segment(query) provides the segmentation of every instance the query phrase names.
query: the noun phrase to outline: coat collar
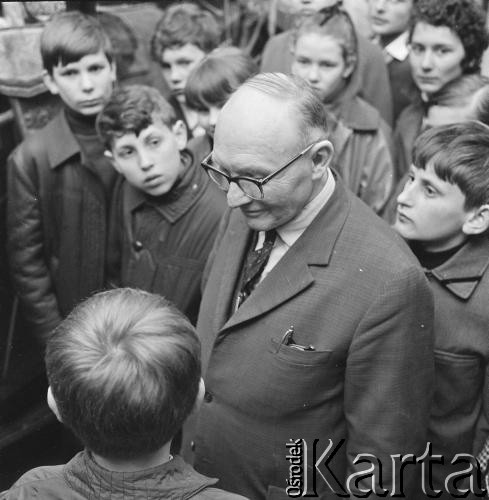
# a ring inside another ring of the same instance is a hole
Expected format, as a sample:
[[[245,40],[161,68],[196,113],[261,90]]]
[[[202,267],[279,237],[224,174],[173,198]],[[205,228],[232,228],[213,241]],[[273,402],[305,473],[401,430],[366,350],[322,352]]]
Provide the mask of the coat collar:
[[[86,163],[86,159],[74,135],[69,127],[64,111],[60,111],[44,129],[47,143],[48,141],[47,153],[50,167],[54,169],[62,165],[65,161],[80,153],[82,163]]]
[[[153,207],[166,219],[172,224],[185,215],[200,197],[209,181],[202,168],[195,165],[194,156],[187,150],[182,151],[182,160],[186,166],[186,170],[182,179],[178,186],[165,195],[155,198],[148,196],[142,191],[133,187],[126,182],[127,200],[127,206],[130,212],[135,210],[142,205],[149,205]]]
[[[466,300],[473,294],[489,265],[489,242],[486,236],[472,237],[457,253],[444,263],[436,268],[428,272],[442,285],[459,298]]]
[[[164,464],[145,470],[134,472],[115,472],[105,469],[96,463],[90,452],[85,450],[79,453],[69,462],[64,466],[64,477],[66,481],[75,491],[83,493],[86,498],[105,498],[109,494],[110,498],[136,497],[138,492],[142,494],[144,491],[144,498],[152,499],[161,498],[173,498],[178,491],[178,498],[184,499],[191,498],[200,491],[217,483],[217,479],[209,478],[198,473],[179,456],[175,456],[172,460]]]
[[[217,328],[227,329],[258,316],[286,301],[314,283],[314,278],[309,266],[328,266],[338,237],[344,225],[350,209],[351,199],[338,175],[334,172],[336,185],[332,196],[309,226],[266,277],[257,287],[241,307],[226,321],[232,300],[251,232],[241,214],[234,214],[234,223],[228,238],[229,246],[225,253],[226,261],[223,265],[222,274],[227,278],[222,281],[218,303],[222,309],[216,312]]]

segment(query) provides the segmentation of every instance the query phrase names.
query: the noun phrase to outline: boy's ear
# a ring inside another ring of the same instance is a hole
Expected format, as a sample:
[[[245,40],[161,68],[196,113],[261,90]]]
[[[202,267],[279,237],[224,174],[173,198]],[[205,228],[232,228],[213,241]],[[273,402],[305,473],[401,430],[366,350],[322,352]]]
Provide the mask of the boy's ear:
[[[197,395],[191,414],[197,413],[200,408],[202,402],[205,394],[205,386],[204,382],[202,378],[200,378],[198,394]]]
[[[55,400],[52,394],[51,386],[48,387],[47,397],[47,401],[48,405],[51,410],[55,415],[59,422],[63,422],[61,417]]]
[[[112,153],[110,150],[106,149],[104,152],[104,157],[106,157],[110,162],[117,172],[121,173],[121,170],[117,162],[114,158]]]
[[[476,209],[470,211],[468,217],[463,225],[462,230],[466,235],[477,235],[481,234],[485,232],[489,229],[489,204],[485,204]]]
[[[334,151],[332,143],[328,140],[324,140],[317,143],[311,150],[311,156],[313,163],[313,178],[319,178],[323,176],[326,170],[330,165],[334,155]]]
[[[187,130],[185,125],[182,120],[177,120],[171,129],[176,139],[178,147],[180,151],[186,147],[187,143]]]
[[[57,85],[53,77],[47,70],[43,70],[42,76],[44,84],[45,84],[51,94],[55,95],[59,94],[59,90]]]
[[[117,67],[114,58],[110,64],[111,72],[111,78],[112,82],[116,82],[117,78]]]

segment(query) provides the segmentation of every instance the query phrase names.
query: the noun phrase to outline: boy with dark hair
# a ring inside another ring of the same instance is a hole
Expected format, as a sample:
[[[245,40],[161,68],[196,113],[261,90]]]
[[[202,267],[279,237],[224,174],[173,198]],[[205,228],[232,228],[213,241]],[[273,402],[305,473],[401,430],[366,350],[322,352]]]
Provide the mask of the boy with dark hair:
[[[51,93],[60,96],[64,108],[47,126],[26,139],[10,156],[8,168],[8,248],[13,280],[27,319],[36,333],[43,339],[79,301],[105,285],[105,278],[107,206],[117,175],[103,154],[104,148],[96,133],[95,118],[111,94],[115,78],[115,70],[110,42],[96,19],[78,12],[67,12],[55,16],[46,26],[41,37],[41,51],[44,68],[44,81]]]
[[[73,499],[106,498],[118,495],[149,499],[169,498],[196,499],[244,499],[213,487],[217,481],[199,474],[180,457],[169,454],[171,441],[193,409],[201,402],[204,392],[200,363],[200,343],[191,324],[162,297],[141,291],[126,288],[99,293],[78,305],[56,329],[46,345],[46,364],[49,381],[48,404],[57,417],[75,433],[87,448],[64,465],[39,467],[24,474],[2,498],[9,500],[35,497]]]
[[[413,161],[406,184],[398,199],[397,215],[394,227],[408,242],[426,272],[435,298],[435,389],[428,440],[433,444],[433,453],[444,456],[445,465],[433,464],[433,482],[434,488],[444,490],[444,482],[449,473],[467,468],[467,464],[449,466],[456,453],[478,454],[488,431],[489,402],[483,394],[487,391],[489,372],[489,345],[487,338],[489,319],[488,301],[489,287],[489,244],[487,231],[489,226],[489,128],[476,120],[428,129],[414,144]]]
[[[161,294],[170,300],[195,323],[201,299],[200,284],[203,269],[214,240],[220,219],[226,205],[225,196],[207,177],[190,151],[185,148],[187,141],[186,129],[182,121],[177,119],[173,109],[157,90],[149,87],[134,85],[116,90],[98,118],[98,130],[107,147],[115,169],[124,176],[115,191],[110,242],[111,254],[110,272],[114,282],[124,286],[130,286]]]
[[[211,13],[202,9],[198,5],[187,2],[182,2],[168,7],[156,27],[152,38],[151,47],[153,58],[161,65],[163,74],[172,92],[170,102],[177,112],[178,118],[184,121],[190,139],[194,135],[202,135],[204,130],[199,130],[195,112],[186,107],[184,91],[188,76],[192,70],[205,56],[218,46],[221,40],[222,29]]]

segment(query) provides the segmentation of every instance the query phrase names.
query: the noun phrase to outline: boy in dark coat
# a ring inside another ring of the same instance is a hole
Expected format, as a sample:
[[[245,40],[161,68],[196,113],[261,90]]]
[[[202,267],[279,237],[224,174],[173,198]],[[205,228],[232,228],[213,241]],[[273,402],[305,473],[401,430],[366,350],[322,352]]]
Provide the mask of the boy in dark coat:
[[[186,149],[187,135],[184,123],[176,118],[174,110],[155,89],[144,86],[129,86],[116,90],[98,119],[98,129],[109,150],[114,166],[125,178],[116,188],[110,242],[111,253],[110,276],[117,285],[136,287],[163,295],[170,300],[195,323],[200,303],[200,280],[207,257],[211,249],[221,216],[225,208],[225,196],[208,178],[190,151]]]
[[[228,493],[215,487],[217,480],[198,473],[180,457],[169,454],[171,441],[185,420],[202,399],[204,392],[200,363],[200,343],[191,324],[162,297],[128,288],[98,293],[79,305],[55,331],[47,344],[46,363],[49,381],[48,403],[58,419],[70,427],[87,448],[73,457],[67,464],[39,467],[26,473],[6,492],[0,494],[2,500],[41,499],[80,500],[102,498],[223,500],[246,500],[241,496]]]
[[[489,402],[487,395],[489,375],[488,311],[489,281],[489,243],[487,233],[489,226],[489,128],[476,120],[433,128],[423,133],[415,142],[411,169],[404,189],[398,197],[397,215],[394,227],[410,244],[429,280],[435,301],[435,390],[429,430],[429,440],[433,446],[433,453],[444,457],[445,465],[433,464],[433,484],[435,489],[444,490],[446,476],[457,471],[467,471],[467,463],[449,465],[457,453],[478,454],[488,433]]]
[[[15,289],[19,295],[24,314],[34,332],[43,340],[77,302],[104,286],[105,278],[107,206],[117,174],[103,154],[104,148],[95,131],[95,118],[111,95],[115,74],[110,42],[97,20],[78,12],[68,12],[57,15],[46,25],[41,38],[41,54],[45,71],[44,80],[51,93],[59,95],[65,108],[44,128],[26,139],[10,156],[8,168],[8,250]]]

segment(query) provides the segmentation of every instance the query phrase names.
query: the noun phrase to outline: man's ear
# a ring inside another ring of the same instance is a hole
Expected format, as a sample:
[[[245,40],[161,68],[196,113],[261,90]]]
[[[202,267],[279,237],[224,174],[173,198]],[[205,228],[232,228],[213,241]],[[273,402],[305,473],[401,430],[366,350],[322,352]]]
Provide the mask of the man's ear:
[[[489,229],[489,204],[485,204],[476,209],[469,211],[467,218],[463,225],[462,230],[466,235],[476,235],[481,234],[485,232]]]
[[[346,78],[350,77],[354,70],[356,65],[357,60],[355,56],[351,56],[347,58],[345,67],[342,73],[342,77],[346,79]]]
[[[47,70],[43,70],[42,76],[44,84],[45,84],[51,94],[55,95],[59,94],[59,89],[53,77]]]
[[[311,150],[311,156],[313,163],[313,178],[319,178],[323,176],[326,170],[330,165],[334,155],[334,149],[332,143],[328,140],[322,140],[315,145]]]
[[[55,400],[52,394],[51,386],[48,387],[47,397],[47,401],[48,405],[51,410],[55,415],[58,420],[58,421],[62,422],[62,418],[61,417]]]
[[[187,143],[187,130],[185,125],[182,120],[177,120],[172,127],[172,131],[176,139],[178,147],[180,151],[186,147]]]
[[[120,168],[111,151],[109,150],[105,150],[104,152],[104,156],[108,159],[117,172],[122,173]]]

